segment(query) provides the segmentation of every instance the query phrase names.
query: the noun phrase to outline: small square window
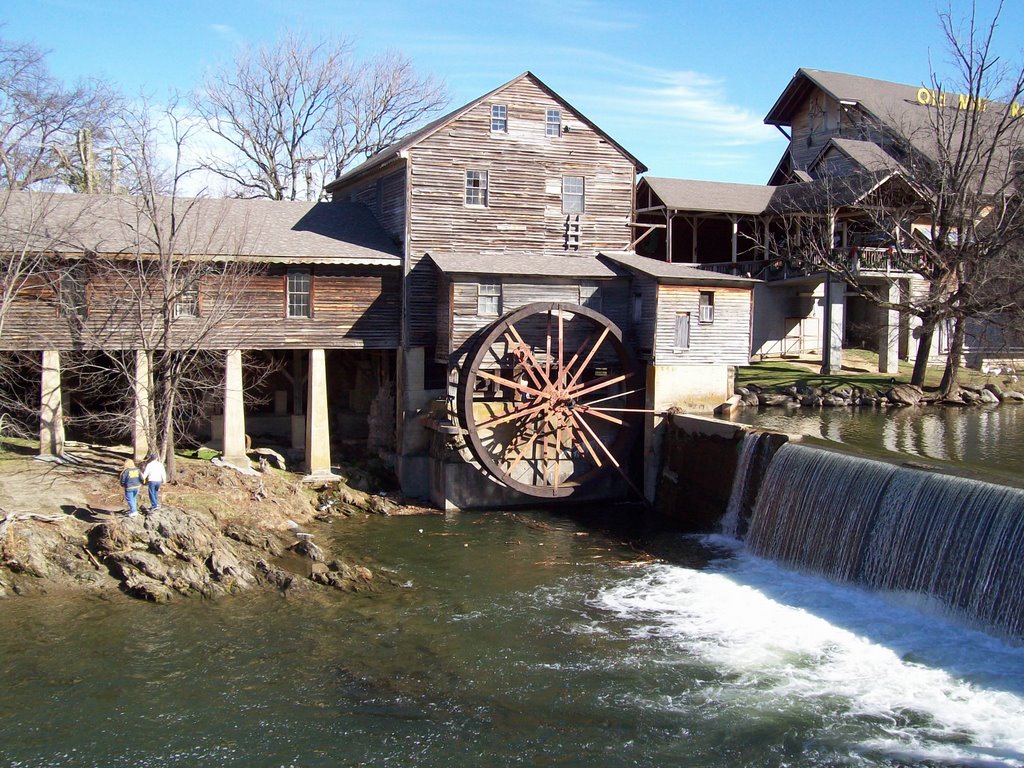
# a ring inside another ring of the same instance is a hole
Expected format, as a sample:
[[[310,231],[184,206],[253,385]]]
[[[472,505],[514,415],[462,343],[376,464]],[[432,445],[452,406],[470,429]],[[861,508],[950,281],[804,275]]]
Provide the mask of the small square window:
[[[699,297],[699,322],[705,324],[714,323],[714,292],[709,292],[701,291]]]
[[[466,174],[465,203],[468,206],[481,206],[486,207],[488,204],[488,172],[469,170]]]
[[[554,109],[547,109],[546,114],[545,135],[551,137],[557,137],[561,135],[562,130],[560,110]]]
[[[478,286],[478,303],[477,314],[480,316],[499,316],[501,309],[501,283],[480,283]]]
[[[198,286],[194,285],[180,287],[173,306],[173,318],[179,318],[183,317],[194,318],[199,317],[199,291]]]
[[[564,176],[562,180],[562,212],[571,214],[584,212],[585,202],[585,179],[581,176]]]
[[[507,132],[508,128],[507,113],[507,105],[491,105],[491,132]]]
[[[306,318],[311,317],[311,278],[309,270],[289,270],[287,276],[287,316],[293,318]]]
[[[690,313],[678,313],[676,316],[676,321],[674,343],[674,348],[678,350],[684,350],[689,349],[690,339]]]

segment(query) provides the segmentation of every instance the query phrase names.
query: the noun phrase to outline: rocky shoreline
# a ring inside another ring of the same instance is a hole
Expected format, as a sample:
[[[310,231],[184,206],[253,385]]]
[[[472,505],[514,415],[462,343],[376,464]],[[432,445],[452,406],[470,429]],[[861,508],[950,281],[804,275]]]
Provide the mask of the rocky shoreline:
[[[985,405],[992,406],[1004,403],[1024,403],[1024,393],[1014,390],[1004,389],[997,383],[991,382],[980,387],[961,385],[957,396],[944,398],[936,392],[929,392],[915,385],[898,383],[894,384],[884,392],[875,392],[845,383],[830,387],[816,387],[805,385],[792,385],[776,390],[766,389],[756,385],[737,387],[730,403],[730,407],[779,407],[802,408],[857,407],[883,408],[928,405],[939,405],[957,407]]]
[[[350,487],[342,480],[320,483],[316,488],[302,482],[300,476],[267,467],[252,476],[199,460],[180,460],[177,482],[163,486],[161,507],[130,518],[123,512],[116,481],[117,452],[79,448],[69,451],[69,463],[50,464],[23,457],[0,460],[0,597],[77,592],[102,596],[120,594],[156,602],[191,597],[214,598],[261,588],[288,594],[324,588],[349,592],[372,590],[387,582],[365,565],[331,550],[326,524],[336,518],[355,515],[415,514],[427,511],[404,506],[383,495]]]

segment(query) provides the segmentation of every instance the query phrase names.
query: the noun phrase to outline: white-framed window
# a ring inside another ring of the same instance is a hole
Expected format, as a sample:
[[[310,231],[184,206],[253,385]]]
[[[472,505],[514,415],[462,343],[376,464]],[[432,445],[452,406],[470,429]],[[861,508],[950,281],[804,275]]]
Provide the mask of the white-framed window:
[[[173,318],[180,318],[185,317],[190,318],[195,318],[199,316],[199,290],[198,285],[193,284],[180,287],[173,306]]]
[[[487,171],[473,170],[466,170],[466,177],[465,202],[466,206],[477,206],[486,207],[488,204],[488,188],[489,180]]]
[[[287,317],[294,318],[306,318],[311,317],[311,275],[309,269],[289,269],[287,275]]]
[[[677,313],[676,318],[674,341],[674,348],[677,350],[684,350],[689,349],[690,343],[690,313]]]
[[[501,310],[501,284],[497,282],[482,282],[478,284],[478,299],[477,314],[480,316],[496,316],[500,314]]]
[[[561,115],[560,110],[556,109],[546,109],[545,133],[548,137],[557,137],[561,135],[562,131]]]
[[[491,105],[491,126],[490,130],[493,132],[508,132],[507,105]]]
[[[699,292],[699,322],[705,324],[714,323],[714,292],[706,291]]]
[[[585,178],[582,176],[562,176],[562,213],[575,214],[583,213],[585,208]]]
[[[602,299],[599,284],[585,282],[579,285],[579,299],[578,303],[582,306],[592,309],[598,312],[602,312]]]

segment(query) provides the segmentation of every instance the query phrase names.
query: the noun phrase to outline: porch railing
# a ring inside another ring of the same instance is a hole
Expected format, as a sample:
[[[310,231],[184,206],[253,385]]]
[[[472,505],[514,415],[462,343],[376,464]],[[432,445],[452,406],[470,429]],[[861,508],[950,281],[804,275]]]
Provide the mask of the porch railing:
[[[824,260],[813,254],[803,253],[764,259],[731,262],[701,263],[693,265],[701,269],[727,275],[733,275],[771,281],[790,279],[826,271]],[[836,249],[833,253],[833,264],[843,258],[853,274],[880,275],[905,275],[915,272],[921,262],[920,251],[909,249],[900,250],[872,247],[854,247],[843,249]]]

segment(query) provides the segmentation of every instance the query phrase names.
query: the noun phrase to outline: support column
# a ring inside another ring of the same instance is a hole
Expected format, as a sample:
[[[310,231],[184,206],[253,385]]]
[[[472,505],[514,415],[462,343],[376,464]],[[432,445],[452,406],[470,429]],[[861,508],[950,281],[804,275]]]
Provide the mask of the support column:
[[[674,217],[666,207],[666,260],[669,264],[673,262],[673,231],[672,222]]]
[[[60,355],[58,350],[44,350],[42,354],[39,455],[44,456],[59,456],[63,454],[65,438],[62,414]]]
[[[844,281],[826,278],[824,299],[825,307],[823,328],[822,361],[821,374],[834,374],[840,372],[842,367],[843,340],[845,321],[845,285]]]
[[[133,458],[137,461],[144,459],[150,448],[149,442],[152,423],[152,381],[151,362],[148,352],[143,349],[135,350],[135,361],[133,385],[134,407],[133,434]]]
[[[308,474],[331,474],[329,421],[325,353],[324,349],[311,349],[309,353],[309,359],[307,379],[308,387],[306,402],[305,445],[305,469]]]
[[[738,254],[738,223],[739,219],[735,215],[730,217],[731,227],[731,259],[732,263],[736,263]]]
[[[899,374],[899,349],[900,313],[895,310],[880,310],[882,322],[879,332],[878,346],[879,362],[879,373],[892,374]],[[899,286],[896,280],[890,280],[885,288],[887,300],[892,303],[899,302]]]
[[[250,466],[246,453],[241,350],[228,350],[226,354],[223,426],[223,460],[236,466],[246,468]]]

